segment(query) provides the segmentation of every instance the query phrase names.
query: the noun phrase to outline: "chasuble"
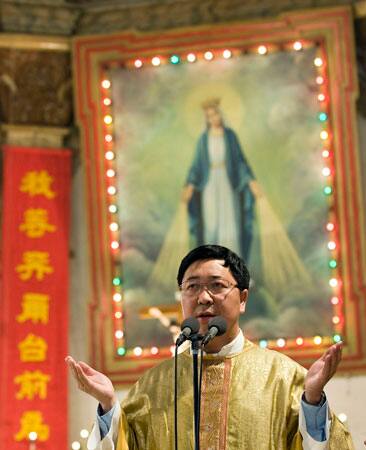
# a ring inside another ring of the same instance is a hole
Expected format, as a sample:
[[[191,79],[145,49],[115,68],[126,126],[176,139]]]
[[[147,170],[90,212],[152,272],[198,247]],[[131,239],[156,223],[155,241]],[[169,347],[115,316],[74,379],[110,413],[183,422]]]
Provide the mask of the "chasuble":
[[[246,339],[243,350],[239,353],[223,357],[204,355],[201,406],[200,447],[204,450],[302,450],[302,437],[299,431],[299,408],[304,386],[305,369],[284,355],[274,351],[260,348]],[[171,359],[147,372],[136,384],[122,403],[122,411],[119,428],[117,450],[174,450],[174,391],[173,386],[174,360]],[[188,350],[178,356],[178,450],[194,450],[193,419],[192,368],[192,358]],[[330,413],[331,423],[328,444],[330,450],[348,450],[354,449],[350,435],[334,414]]]

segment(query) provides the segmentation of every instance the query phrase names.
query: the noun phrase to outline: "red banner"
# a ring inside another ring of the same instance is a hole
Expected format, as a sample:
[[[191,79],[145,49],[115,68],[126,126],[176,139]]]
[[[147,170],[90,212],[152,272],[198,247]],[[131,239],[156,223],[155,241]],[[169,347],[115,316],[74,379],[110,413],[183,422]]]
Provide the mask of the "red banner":
[[[36,442],[30,446],[39,450],[65,450],[67,446],[67,376],[64,360],[68,346],[68,273],[70,170],[70,151],[65,149],[21,148],[9,146],[4,148],[4,169],[2,249],[2,280],[0,304],[0,372],[1,376],[0,391],[0,448],[10,450],[29,450],[32,437]]]

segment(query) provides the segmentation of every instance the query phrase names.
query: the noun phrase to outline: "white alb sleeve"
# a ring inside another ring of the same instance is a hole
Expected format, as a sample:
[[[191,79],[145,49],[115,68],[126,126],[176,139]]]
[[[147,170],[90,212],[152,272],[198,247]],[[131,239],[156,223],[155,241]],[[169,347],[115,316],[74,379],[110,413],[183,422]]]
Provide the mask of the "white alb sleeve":
[[[300,403],[299,420],[299,430],[302,436],[303,440],[302,445],[304,450],[328,450],[329,446],[329,434],[331,422],[329,418],[329,408],[326,409],[326,417],[325,434],[326,440],[321,442],[315,440],[308,434],[307,429],[306,422],[303,409]]]
[[[121,415],[121,408],[119,403],[117,400],[115,409],[113,414],[110,428],[108,432],[105,437],[101,439],[100,431],[98,421],[96,420],[87,442],[87,450],[114,450],[116,449],[118,433],[119,429],[119,423]]]

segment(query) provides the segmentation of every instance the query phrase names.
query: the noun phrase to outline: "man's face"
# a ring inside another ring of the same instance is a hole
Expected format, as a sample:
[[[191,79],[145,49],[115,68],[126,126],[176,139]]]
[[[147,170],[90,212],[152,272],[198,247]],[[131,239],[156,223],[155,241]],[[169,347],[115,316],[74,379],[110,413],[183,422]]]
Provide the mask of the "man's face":
[[[183,278],[183,283],[191,282],[198,283],[209,283],[213,281],[219,282],[223,279],[229,286],[222,295],[212,295],[206,289],[202,289],[198,294],[194,295],[187,294],[183,289],[182,294],[182,306],[184,318],[192,317],[196,317],[200,324],[200,333],[203,334],[207,332],[208,328],[208,323],[211,318],[217,316],[222,316],[225,320],[227,324],[227,331],[223,336],[217,337],[210,343],[212,352],[215,352],[235,338],[239,331],[239,317],[245,310],[245,305],[248,295],[248,290],[240,291],[236,286],[237,282],[228,268],[224,266],[224,260],[200,260],[191,264],[186,271]],[[208,346],[206,349],[210,350]]]

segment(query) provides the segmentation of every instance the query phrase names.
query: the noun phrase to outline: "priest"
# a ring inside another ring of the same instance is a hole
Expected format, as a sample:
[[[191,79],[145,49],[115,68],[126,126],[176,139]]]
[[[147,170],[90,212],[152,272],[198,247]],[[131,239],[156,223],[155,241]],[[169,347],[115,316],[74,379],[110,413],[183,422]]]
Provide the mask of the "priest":
[[[308,371],[285,355],[271,350],[259,348],[245,337],[239,326],[239,316],[245,312],[249,286],[249,273],[242,259],[227,248],[215,245],[203,245],[186,254],[180,265],[177,278],[181,293],[183,317],[196,317],[200,324],[200,333],[207,333],[209,319],[218,316],[224,317],[228,329],[223,335],[215,337],[205,348],[201,400],[200,446],[202,450],[350,450],[354,448],[349,433],[329,408],[323,388],[335,373],[341,358],[342,343],[334,344],[312,365]],[[88,441],[88,450],[174,450],[174,411],[173,384],[174,362],[172,358],[145,373],[130,391],[126,399],[119,405],[110,379],[82,362],[78,362],[67,356],[66,361],[70,367],[80,389],[96,398],[99,403],[96,423]],[[192,378],[192,358],[189,348],[178,356],[179,378],[178,403],[178,450],[194,449]]]

